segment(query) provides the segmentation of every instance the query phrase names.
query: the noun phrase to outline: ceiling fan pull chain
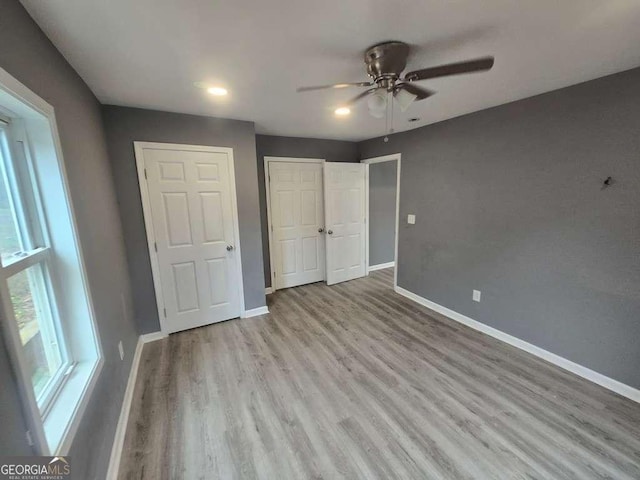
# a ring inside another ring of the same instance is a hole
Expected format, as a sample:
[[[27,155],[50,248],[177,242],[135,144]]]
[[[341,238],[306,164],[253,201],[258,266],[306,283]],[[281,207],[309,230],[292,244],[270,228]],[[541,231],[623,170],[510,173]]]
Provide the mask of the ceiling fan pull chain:
[[[388,135],[390,128],[391,130],[389,116],[391,116],[391,123],[393,120],[393,106],[392,104],[390,109],[389,106],[389,92],[387,92],[387,108],[385,112],[386,113],[385,117],[384,134],[385,135],[384,140],[386,142],[390,141]],[[393,96],[391,96],[391,100],[393,103]]]
[[[394,131],[394,97],[392,93],[390,95],[391,116],[391,121],[389,130],[389,134],[392,134]]]
[[[388,135],[393,133],[394,129],[393,128],[394,113],[393,108],[393,100],[394,100],[392,92],[388,92],[388,96],[386,112],[385,119],[385,135],[383,140],[386,144],[389,140]]]
[[[388,125],[388,110],[385,106],[384,117],[385,120],[384,131],[385,136],[387,131]]]
[[[389,129],[389,116],[388,97],[388,93],[387,96],[387,105],[385,111],[385,128],[384,132],[385,136],[384,138],[384,142],[388,142],[388,138],[387,134]]]

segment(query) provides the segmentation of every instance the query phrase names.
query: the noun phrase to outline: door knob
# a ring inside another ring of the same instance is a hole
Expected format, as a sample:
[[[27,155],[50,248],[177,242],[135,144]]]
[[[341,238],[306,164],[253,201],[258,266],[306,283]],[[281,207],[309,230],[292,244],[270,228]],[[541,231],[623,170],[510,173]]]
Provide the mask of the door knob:
[[[324,232],[324,228],[322,227],[318,229],[318,233],[322,233]]]
[[[235,248],[231,245],[228,245],[226,248],[227,251],[231,251]]]
[[[327,232],[330,236],[331,234],[332,236],[333,232],[332,230],[328,230]]]

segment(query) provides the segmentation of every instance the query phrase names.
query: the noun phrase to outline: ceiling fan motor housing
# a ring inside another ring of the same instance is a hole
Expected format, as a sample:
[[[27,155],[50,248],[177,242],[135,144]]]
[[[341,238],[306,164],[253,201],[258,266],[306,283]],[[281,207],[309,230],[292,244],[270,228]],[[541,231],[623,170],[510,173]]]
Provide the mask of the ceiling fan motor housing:
[[[402,42],[394,41],[377,44],[371,47],[365,52],[364,58],[368,75],[372,77],[378,86],[390,90],[398,79],[406,67],[407,60],[409,52],[409,46]]]

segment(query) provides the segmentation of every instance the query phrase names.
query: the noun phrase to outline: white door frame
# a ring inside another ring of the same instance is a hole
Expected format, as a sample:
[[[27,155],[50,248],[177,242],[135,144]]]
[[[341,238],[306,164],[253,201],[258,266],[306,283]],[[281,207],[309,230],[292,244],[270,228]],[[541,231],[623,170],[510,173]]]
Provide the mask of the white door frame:
[[[366,185],[366,223],[367,225],[365,239],[366,237],[366,274],[369,275],[369,227],[370,223],[369,214],[369,165],[377,163],[392,161],[397,161],[396,199],[395,239],[394,266],[394,290],[397,286],[398,256],[398,242],[399,222],[400,190],[401,168],[401,153],[387,155],[361,160],[361,163],[367,164]]]
[[[152,271],[157,307],[161,330],[165,335],[169,332],[164,314],[164,301],[160,279],[160,269],[158,255],[155,249],[156,242],[151,209],[151,204],[146,179],[143,150],[147,148],[166,150],[193,151],[198,152],[227,153],[229,161],[229,176],[235,243],[235,251],[238,258],[237,269],[240,304],[239,317],[244,317],[246,313],[245,309],[244,286],[242,272],[242,264],[240,242],[238,213],[233,152],[233,148],[181,144],[134,141],[134,146],[138,179],[142,202],[144,219],[148,245],[148,249],[151,261]]]
[[[271,286],[269,293],[276,292],[275,271],[274,269],[275,261],[273,246],[272,217],[271,212],[270,190],[269,167],[270,162],[304,163],[317,163],[324,164],[326,159],[287,157],[282,157],[264,156],[264,170],[265,190],[267,210],[267,227],[268,233],[269,255]],[[325,270],[325,281],[326,279],[326,268]]]

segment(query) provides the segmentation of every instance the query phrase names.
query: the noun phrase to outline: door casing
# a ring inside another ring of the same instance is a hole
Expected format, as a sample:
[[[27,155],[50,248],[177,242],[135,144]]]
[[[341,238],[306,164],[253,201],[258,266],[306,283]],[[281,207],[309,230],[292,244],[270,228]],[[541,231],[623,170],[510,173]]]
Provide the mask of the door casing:
[[[388,155],[361,160],[361,163],[367,164],[366,198],[366,215],[367,221],[366,236],[366,273],[369,274],[369,230],[370,226],[369,209],[369,165],[371,164],[392,161],[397,161],[396,195],[395,222],[395,242],[394,265],[394,290],[397,286],[398,258],[398,240],[400,217],[400,196],[401,174],[401,153],[397,153]]]
[[[160,267],[155,247],[156,242],[153,223],[150,198],[145,176],[145,168],[143,151],[145,148],[202,152],[221,153],[227,154],[229,161],[229,176],[234,232],[236,243],[234,247],[238,258],[237,267],[237,272],[239,284],[240,312],[240,317],[245,317],[244,283],[242,273],[242,263],[237,201],[233,148],[223,147],[134,141],[134,146],[138,176],[138,182],[141,195],[148,246],[149,255],[151,260],[152,272],[158,315],[162,332],[168,334],[170,330],[164,316],[164,301],[160,273]]]

